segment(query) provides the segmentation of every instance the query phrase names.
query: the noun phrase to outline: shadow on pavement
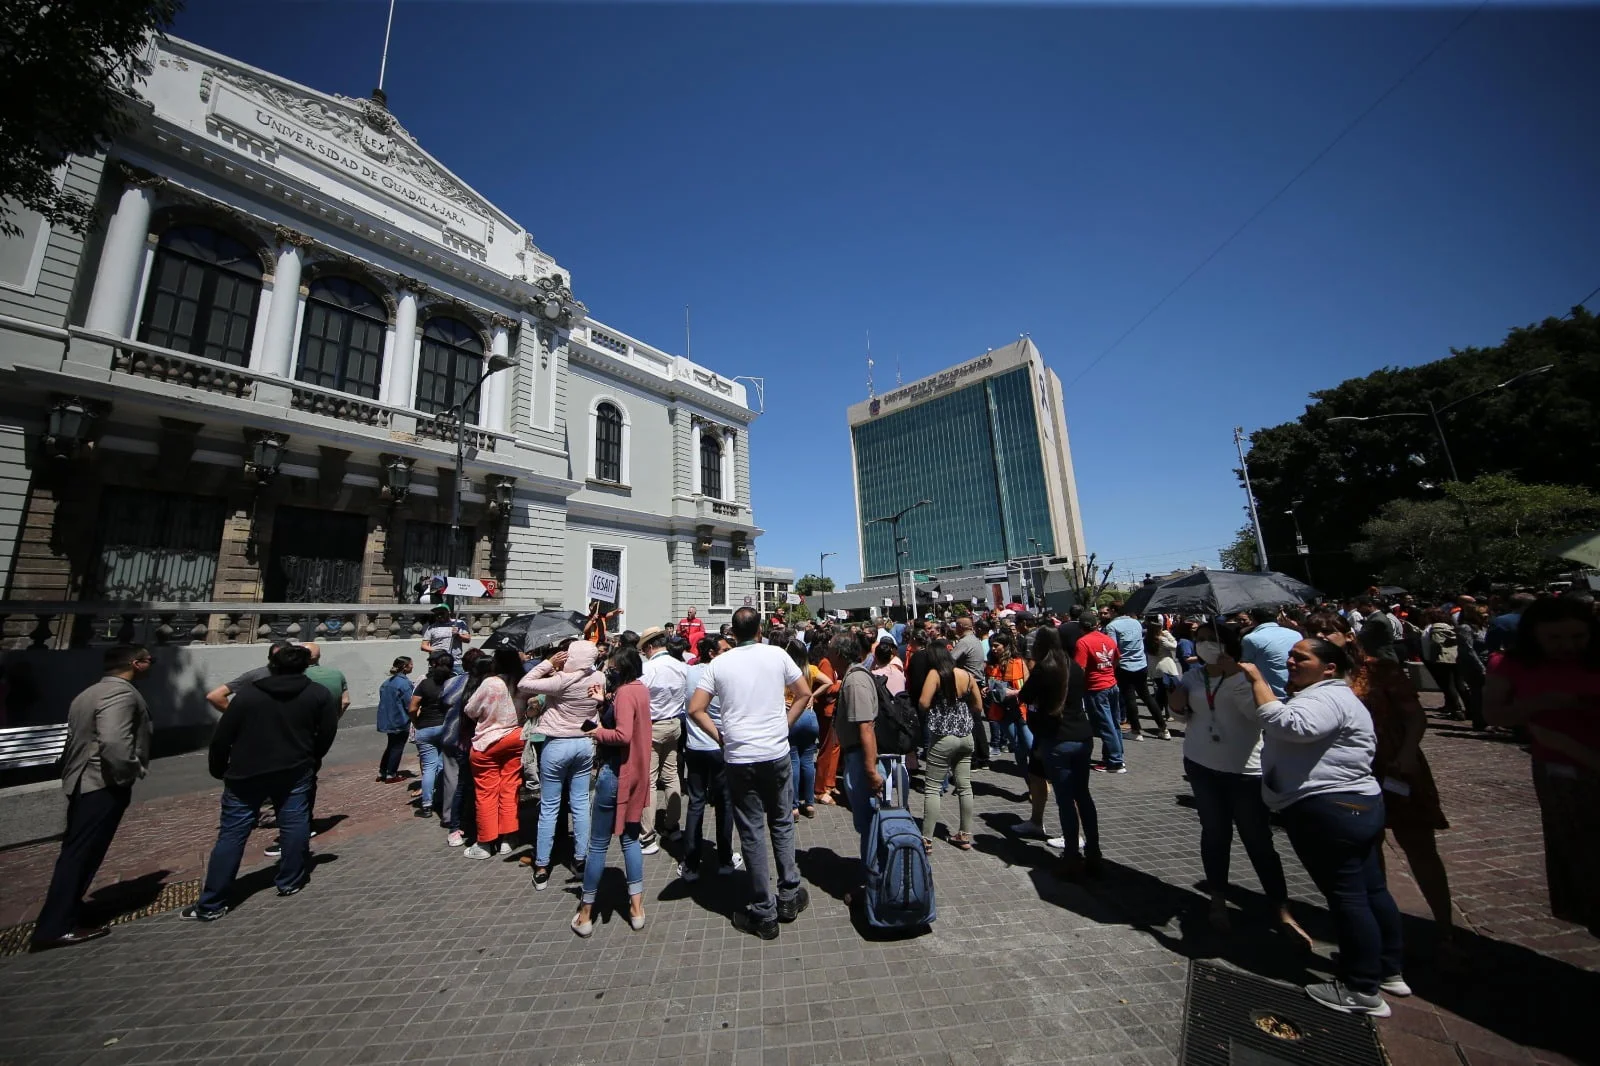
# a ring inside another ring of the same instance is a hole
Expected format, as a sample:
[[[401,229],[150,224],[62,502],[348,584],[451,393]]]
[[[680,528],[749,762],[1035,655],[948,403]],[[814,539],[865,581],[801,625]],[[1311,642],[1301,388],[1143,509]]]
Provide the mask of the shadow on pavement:
[[[133,879],[108,885],[94,891],[85,901],[82,923],[87,926],[104,925],[123,915],[139,911],[156,902],[172,871],[163,869]]]
[[[1332,975],[1331,962],[1307,950],[1297,937],[1277,932],[1266,898],[1256,892],[1230,885],[1229,898],[1243,905],[1244,913],[1234,915],[1234,931],[1220,934],[1207,921],[1208,897],[1202,891],[1170,884],[1135,868],[1107,859],[1103,878],[1069,882],[1060,877],[1059,855],[1035,841],[978,837],[979,849],[1028,868],[1039,898],[1097,922],[1125,924],[1148,934],[1165,948],[1190,959],[1219,959],[1262,977],[1299,984],[1312,980],[1311,973]],[[1457,930],[1454,950],[1446,955],[1434,950],[1436,935],[1433,921],[1405,914],[1406,979],[1420,999],[1519,1045],[1553,1051],[1579,1061],[1594,1061],[1593,1034],[1587,1015],[1600,1001],[1600,975],[1522,947],[1465,930]],[[1336,941],[1326,908],[1291,901],[1294,917],[1322,944]]]
[[[236,878],[229,894],[229,906],[231,910],[237,910],[258,893],[274,888],[275,879],[278,867],[275,863]],[[317,869],[323,866],[337,861],[339,857],[334,853],[314,853],[311,858],[310,868],[307,875],[313,879]]]

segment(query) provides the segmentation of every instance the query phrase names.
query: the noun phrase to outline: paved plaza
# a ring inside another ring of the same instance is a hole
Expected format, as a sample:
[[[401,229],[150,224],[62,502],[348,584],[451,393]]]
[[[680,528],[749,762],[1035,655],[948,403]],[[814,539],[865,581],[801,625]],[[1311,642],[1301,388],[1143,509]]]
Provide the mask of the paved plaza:
[[[74,949],[0,959],[0,1064],[236,1062],[304,1066],[398,1061],[472,1063],[1173,1063],[1179,1051],[1189,962],[1210,957],[1274,979],[1297,981],[1326,962],[1302,953],[1250,917],[1262,900],[1242,851],[1233,861],[1244,911],[1231,937],[1206,926],[1195,815],[1184,801],[1180,742],[1130,745],[1130,775],[1094,778],[1109,869],[1103,882],[1064,885],[1044,844],[1011,840],[1003,830],[1024,815],[1021,783],[1007,760],[978,778],[978,847],[965,854],[940,842],[934,852],[939,918],[931,933],[908,941],[864,937],[843,906],[855,844],[847,811],[824,807],[798,831],[813,906],[769,944],[732,930],[733,883],[710,875],[691,887],[674,881],[668,854],[646,858],[648,926],[634,933],[616,911],[625,893],[619,869],[607,872],[595,937],[581,942],[568,930],[575,888],[562,873],[540,894],[515,861],[466,861],[434,825],[411,817],[406,789],[371,781],[380,738],[343,735],[320,792],[316,877],[303,894],[276,898],[256,832],[235,912],[216,924],[185,923],[172,910],[119,924],[110,938]],[[1513,743],[1483,737],[1437,719],[1426,743],[1454,829],[1442,836],[1465,936],[1461,957],[1447,968],[1433,964],[1424,907],[1399,855],[1390,852],[1390,882],[1408,915],[1409,976],[1418,992],[1378,1028],[1393,1063],[1594,1062],[1579,1015],[1600,1003],[1600,940],[1548,916],[1527,758]],[[97,884],[96,902],[113,911],[146,907],[165,886],[199,878],[216,820],[215,790],[136,802]],[[0,912],[7,923],[32,917],[55,854],[46,842],[0,851]],[[1328,952],[1326,914],[1282,836],[1278,838],[1302,919]]]

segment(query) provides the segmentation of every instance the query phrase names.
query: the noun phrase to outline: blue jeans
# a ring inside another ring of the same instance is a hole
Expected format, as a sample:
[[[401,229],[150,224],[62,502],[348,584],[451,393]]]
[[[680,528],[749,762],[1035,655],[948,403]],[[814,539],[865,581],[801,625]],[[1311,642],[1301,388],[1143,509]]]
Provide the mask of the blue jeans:
[[[603,871],[615,822],[619,784],[616,767],[602,761],[597,767],[594,801],[590,816],[589,848],[583,876],[582,903],[593,904]],[[641,825],[629,822],[620,835],[624,868],[630,896],[643,893],[643,857],[640,842]]]
[[[1034,746],[1034,738],[1031,730],[1019,713],[1002,724],[1018,765],[1025,772]]]
[[[1340,950],[1339,977],[1351,990],[1376,995],[1379,982],[1385,977],[1402,973],[1401,914],[1388,890],[1378,854],[1386,817],[1383,796],[1349,793],[1328,793],[1306,797],[1279,812],[1292,844],[1306,870],[1325,897],[1334,923]]]
[[[808,807],[812,805],[816,775],[816,763],[820,731],[818,718],[814,710],[809,707],[794,723],[789,732],[791,771],[791,779],[794,784],[797,806]]]
[[[249,835],[255,827],[262,807],[270,802],[276,812],[281,848],[275,884],[281,892],[297,888],[309,878],[310,797],[316,771],[307,768],[279,772],[224,782],[218,838],[209,857],[204,886],[196,907],[203,912],[217,912],[227,907],[230,890],[238,872]]]
[[[1110,688],[1099,691],[1087,693],[1085,697],[1086,704],[1092,715],[1096,730],[1102,742],[1102,759],[1108,766],[1115,767],[1123,765],[1124,759],[1123,741],[1120,730],[1120,705],[1117,689]]]
[[[421,810],[432,810],[435,805],[435,787],[442,761],[442,756],[440,747],[444,732],[444,725],[417,729],[415,738],[421,769],[421,787],[420,794]]]
[[[866,766],[863,748],[857,747],[843,753],[841,760],[841,771],[855,829],[860,839],[860,857],[864,865],[867,856],[868,840],[872,819],[879,794],[872,787],[866,778]],[[888,777],[888,765],[880,758],[877,769],[880,775]],[[901,804],[905,803],[904,780],[897,785]]]
[[[471,773],[468,756],[463,752],[447,747],[441,749],[442,757],[439,774],[441,798],[441,826],[448,830],[461,829],[463,800],[471,801],[472,783]]]
[[[732,863],[733,816],[731,803],[727,794],[724,756],[720,749],[706,751],[689,748],[684,752],[685,779],[688,799],[685,826],[684,864],[695,871],[699,868],[703,847],[703,827],[707,803],[717,808],[716,846],[719,863],[726,866]]]
[[[1228,884],[1232,842],[1235,826],[1268,901],[1278,906],[1287,902],[1288,894],[1282,865],[1274,847],[1268,811],[1262,797],[1260,776],[1217,771],[1185,758],[1184,765],[1195,799],[1201,823],[1201,853],[1208,889],[1213,895],[1222,892]]]
[[[1065,843],[1064,848],[1066,856],[1076,857],[1080,854],[1078,838],[1081,819],[1085,848],[1092,857],[1100,854],[1099,830],[1097,808],[1090,792],[1090,763],[1093,740],[1062,741],[1043,749],[1042,759],[1055,794]]]
[[[572,833],[575,842],[588,840],[590,821],[590,778],[594,747],[592,741],[585,737],[572,738],[551,738],[545,742],[539,764],[540,786],[540,803],[535,862],[536,868],[547,868],[550,863],[558,815],[563,792],[567,795],[570,807]],[[575,854],[581,854],[581,848],[575,843]]]

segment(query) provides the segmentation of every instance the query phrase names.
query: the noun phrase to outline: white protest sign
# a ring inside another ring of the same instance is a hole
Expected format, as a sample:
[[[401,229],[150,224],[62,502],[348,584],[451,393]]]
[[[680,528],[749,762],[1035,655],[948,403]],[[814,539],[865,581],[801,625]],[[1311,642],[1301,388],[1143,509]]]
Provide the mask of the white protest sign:
[[[482,597],[489,593],[483,580],[457,577],[446,577],[444,590],[445,594],[453,596]]]
[[[614,604],[618,601],[619,577],[601,570],[592,569],[588,571],[586,599]]]
[[[802,596],[792,592],[787,594],[786,599],[786,603],[790,605],[798,605],[802,603]]]

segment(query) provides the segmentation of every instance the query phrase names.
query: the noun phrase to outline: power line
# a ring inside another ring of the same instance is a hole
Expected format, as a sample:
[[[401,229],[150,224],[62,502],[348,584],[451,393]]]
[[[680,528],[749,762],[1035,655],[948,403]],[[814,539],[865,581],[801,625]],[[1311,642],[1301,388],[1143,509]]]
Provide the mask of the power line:
[[[1458,21],[1425,53],[1335,135],[1332,140],[1303,166],[1151,307],[1104,349],[1068,382],[1068,387],[1075,384],[1116,349],[1207,267],[1257,220],[1327,156],[1358,126],[1398,90],[1430,60],[1469,22],[1487,5],[1488,0],[1480,0],[1479,4]]]

